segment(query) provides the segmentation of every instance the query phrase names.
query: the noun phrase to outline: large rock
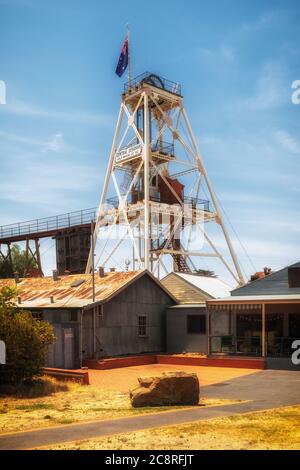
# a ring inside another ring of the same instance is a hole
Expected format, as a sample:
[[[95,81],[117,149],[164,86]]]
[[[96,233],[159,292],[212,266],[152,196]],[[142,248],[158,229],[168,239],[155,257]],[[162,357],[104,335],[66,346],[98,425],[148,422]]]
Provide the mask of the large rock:
[[[158,376],[150,377],[143,377],[137,378],[140,386],[132,390],[130,394],[131,403],[133,407],[159,406],[168,405],[197,405],[199,401],[199,382],[196,374],[183,372],[171,372],[167,373],[164,373]]]

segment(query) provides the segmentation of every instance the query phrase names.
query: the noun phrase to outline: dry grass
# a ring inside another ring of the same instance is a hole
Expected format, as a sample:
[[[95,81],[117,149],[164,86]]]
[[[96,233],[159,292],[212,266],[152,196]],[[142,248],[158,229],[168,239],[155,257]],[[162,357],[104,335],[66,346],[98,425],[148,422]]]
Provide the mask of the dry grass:
[[[31,385],[26,385],[21,387],[0,390],[0,433],[15,432],[64,424],[101,419],[107,419],[140,414],[166,411],[171,409],[170,407],[156,407],[135,409],[131,407],[128,392],[119,392],[115,390],[108,390],[98,386],[84,386],[70,382],[58,382],[54,379],[45,377]],[[211,406],[223,404],[232,404],[230,400],[204,400],[200,403]],[[181,409],[186,407],[171,407],[175,409]]]
[[[190,424],[154,429],[126,434],[121,434],[98,439],[69,443],[53,446],[49,449],[60,450],[64,449],[77,450],[86,450],[90,449],[101,450],[173,450],[234,449],[252,450],[273,449],[287,449],[300,450],[300,432],[299,428],[300,416],[300,406],[294,406],[230,417],[210,420]]]

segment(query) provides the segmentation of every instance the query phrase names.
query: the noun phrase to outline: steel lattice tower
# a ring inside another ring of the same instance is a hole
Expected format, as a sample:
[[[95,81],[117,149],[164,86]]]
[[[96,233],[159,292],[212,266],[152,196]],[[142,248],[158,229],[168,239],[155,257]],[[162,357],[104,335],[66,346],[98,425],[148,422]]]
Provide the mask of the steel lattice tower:
[[[98,242],[100,253],[97,265],[106,266],[113,257],[119,261],[133,257],[133,269],[146,268],[158,277],[161,270],[168,271],[194,272],[200,258],[218,257],[239,285],[244,284],[243,275],[228,232],[224,223],[221,211],[185,110],[180,85],[169,81],[151,73],[145,73],[125,84],[98,211],[94,234],[94,247]],[[224,257],[206,227],[212,224],[218,226],[226,243],[229,261]],[[91,272],[93,264],[92,249],[87,262],[86,272]],[[116,227],[119,232],[116,237]]]

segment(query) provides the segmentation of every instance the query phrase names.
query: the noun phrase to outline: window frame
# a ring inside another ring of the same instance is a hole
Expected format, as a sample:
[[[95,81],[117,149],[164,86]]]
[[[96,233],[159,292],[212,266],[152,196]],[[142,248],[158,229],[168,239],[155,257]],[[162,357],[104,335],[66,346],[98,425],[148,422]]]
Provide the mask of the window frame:
[[[148,336],[148,315],[146,314],[142,314],[137,316],[137,320],[138,326],[137,324],[138,332],[138,337],[143,338],[149,337]],[[145,323],[141,325],[139,320],[143,318],[145,321]],[[141,328],[144,328],[145,333],[141,333]]]
[[[96,311],[96,314],[98,318],[103,319],[104,317],[104,306],[103,304],[99,304],[95,307]]]
[[[207,317],[205,313],[200,314],[196,313],[198,314],[187,314],[186,319],[186,332],[189,336],[189,334],[194,335],[206,335],[207,333]],[[190,317],[191,318],[193,317],[200,317],[202,322],[202,318],[203,320],[203,325],[204,327],[202,332],[202,328],[201,327],[201,331],[191,331]]]
[[[37,319],[35,320],[43,321],[44,314],[43,310],[32,310],[31,313],[33,318]]]
[[[69,314],[69,323],[74,323],[78,322],[78,310],[76,309],[70,309]],[[73,318],[76,316],[76,319]]]

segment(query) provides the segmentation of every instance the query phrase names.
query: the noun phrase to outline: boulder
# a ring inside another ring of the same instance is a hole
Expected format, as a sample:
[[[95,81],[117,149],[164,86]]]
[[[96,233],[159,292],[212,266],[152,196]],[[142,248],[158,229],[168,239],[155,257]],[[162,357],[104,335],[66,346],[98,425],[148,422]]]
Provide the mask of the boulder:
[[[139,387],[134,389],[130,393],[130,399],[133,407],[161,406],[176,405],[197,405],[199,401],[199,381],[196,374],[183,372],[170,372],[152,377],[138,377]]]

